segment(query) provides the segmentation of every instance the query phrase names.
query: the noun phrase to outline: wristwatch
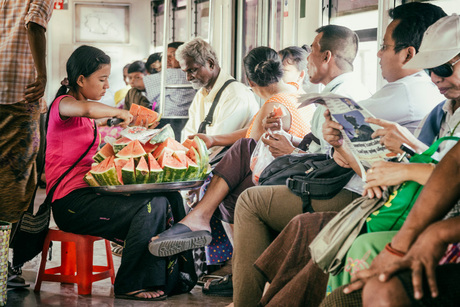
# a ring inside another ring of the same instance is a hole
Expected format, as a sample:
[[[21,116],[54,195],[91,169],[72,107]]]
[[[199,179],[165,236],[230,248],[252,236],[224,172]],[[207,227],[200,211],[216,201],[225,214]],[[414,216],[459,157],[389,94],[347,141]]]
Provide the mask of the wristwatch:
[[[290,153],[293,154],[298,154],[302,153],[301,149],[296,147],[297,148],[293,148],[295,149]]]

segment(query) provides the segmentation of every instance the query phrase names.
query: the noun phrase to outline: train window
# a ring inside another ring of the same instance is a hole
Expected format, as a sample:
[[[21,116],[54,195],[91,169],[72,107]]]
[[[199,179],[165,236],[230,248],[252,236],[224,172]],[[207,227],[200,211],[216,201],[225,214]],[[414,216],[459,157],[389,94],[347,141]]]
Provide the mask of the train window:
[[[200,36],[206,40],[209,40],[209,0],[197,0],[193,1],[181,0],[177,0],[172,2],[171,14],[166,14],[172,17],[171,18],[169,24],[169,35],[168,42],[177,41],[188,41],[190,37]],[[164,1],[152,0],[151,4],[152,10],[152,40],[153,52],[163,51],[163,40],[164,14]],[[190,8],[186,6],[188,2],[192,3]],[[189,21],[188,16],[189,12],[192,20]]]

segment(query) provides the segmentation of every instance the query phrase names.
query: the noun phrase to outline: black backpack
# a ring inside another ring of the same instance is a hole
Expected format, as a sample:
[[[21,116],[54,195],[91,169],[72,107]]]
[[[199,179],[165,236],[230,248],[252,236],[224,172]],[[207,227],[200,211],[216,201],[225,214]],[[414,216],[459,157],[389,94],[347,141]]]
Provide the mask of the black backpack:
[[[311,206],[311,199],[318,199],[322,200],[331,198],[338,194],[348,182],[355,173],[351,168],[345,168],[341,167],[332,159],[325,154],[314,154],[308,153],[306,154],[295,154],[282,156],[277,158],[266,167],[260,176],[259,185],[286,185],[295,194],[301,197],[303,202],[303,212],[315,212]]]

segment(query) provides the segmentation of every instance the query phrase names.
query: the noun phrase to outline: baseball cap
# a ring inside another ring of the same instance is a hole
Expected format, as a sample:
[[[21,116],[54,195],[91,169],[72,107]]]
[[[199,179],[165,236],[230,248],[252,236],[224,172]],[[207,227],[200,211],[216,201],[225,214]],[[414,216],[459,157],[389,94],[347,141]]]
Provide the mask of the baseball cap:
[[[454,13],[450,16],[447,16],[440,19],[432,25],[425,31],[419,51],[403,68],[409,69],[422,68],[433,68],[446,63],[460,53],[460,16]]]

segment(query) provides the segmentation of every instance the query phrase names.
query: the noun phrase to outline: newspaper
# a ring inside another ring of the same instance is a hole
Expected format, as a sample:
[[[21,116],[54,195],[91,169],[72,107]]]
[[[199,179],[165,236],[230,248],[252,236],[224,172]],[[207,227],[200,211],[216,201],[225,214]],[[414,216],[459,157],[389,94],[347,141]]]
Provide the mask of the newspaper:
[[[395,156],[393,153],[380,144],[380,137],[374,138],[370,137],[376,130],[382,127],[365,122],[365,118],[374,117],[371,113],[351,99],[346,97],[331,93],[323,94],[314,93],[300,96],[299,100],[300,104],[298,108],[304,107],[313,103],[326,106],[329,110],[332,116],[333,120],[341,124],[345,128],[341,131],[345,143],[350,149],[358,164],[361,170],[362,180],[366,182],[366,172],[374,162],[378,161],[387,160]]]

